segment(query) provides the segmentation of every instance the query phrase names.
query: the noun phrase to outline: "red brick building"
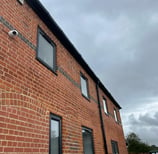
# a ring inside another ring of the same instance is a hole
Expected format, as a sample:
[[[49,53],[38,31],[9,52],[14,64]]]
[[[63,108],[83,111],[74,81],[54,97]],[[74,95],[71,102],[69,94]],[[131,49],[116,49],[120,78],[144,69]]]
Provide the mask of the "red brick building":
[[[122,108],[120,106],[100,81],[59,27],[54,21],[47,11],[38,0],[0,0],[0,154],[77,154],[118,154],[127,154],[119,110]]]

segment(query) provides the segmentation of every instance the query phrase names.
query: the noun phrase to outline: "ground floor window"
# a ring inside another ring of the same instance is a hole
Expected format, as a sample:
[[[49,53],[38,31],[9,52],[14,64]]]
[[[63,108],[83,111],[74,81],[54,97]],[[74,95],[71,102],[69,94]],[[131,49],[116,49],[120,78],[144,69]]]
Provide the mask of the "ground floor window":
[[[88,128],[82,127],[82,132],[83,142],[83,146],[84,154],[94,154],[93,139],[93,135],[92,130]]]
[[[112,154],[119,154],[118,145],[119,144],[115,141],[111,141],[112,149]]]
[[[61,154],[62,149],[61,138],[61,118],[55,115],[51,114],[50,117],[50,154]]]

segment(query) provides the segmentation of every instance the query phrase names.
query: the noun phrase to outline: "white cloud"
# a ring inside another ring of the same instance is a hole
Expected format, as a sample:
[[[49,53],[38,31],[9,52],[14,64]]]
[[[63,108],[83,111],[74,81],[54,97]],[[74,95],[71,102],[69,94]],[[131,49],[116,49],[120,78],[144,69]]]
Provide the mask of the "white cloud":
[[[158,98],[154,98],[150,100],[145,100],[149,103],[144,104],[140,103],[136,108],[135,111],[129,110],[128,109],[128,113],[123,113],[123,116],[127,118],[124,118],[123,121],[125,133],[125,135],[129,134],[130,132],[134,132],[139,135],[139,136],[143,141],[148,143],[149,144],[154,144],[158,145],[157,137],[158,127],[158,111],[157,109],[158,105],[158,101],[153,101]]]

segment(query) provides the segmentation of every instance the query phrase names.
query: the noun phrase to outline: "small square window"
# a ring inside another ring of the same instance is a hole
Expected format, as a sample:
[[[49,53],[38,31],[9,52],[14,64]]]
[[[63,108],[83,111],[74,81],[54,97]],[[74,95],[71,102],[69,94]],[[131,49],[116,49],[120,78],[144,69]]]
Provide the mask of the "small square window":
[[[88,83],[86,78],[82,75],[80,76],[81,82],[81,91],[84,97],[85,96],[87,98],[89,98],[88,89]]]
[[[47,35],[40,29],[38,31],[38,44],[37,55],[37,59],[42,63],[48,68],[55,72],[56,70],[55,63],[56,65],[55,60],[55,51],[56,53],[55,45]]]
[[[103,98],[103,105],[104,111],[107,115],[108,113],[107,103],[105,98]]]
[[[116,122],[118,122],[118,119],[116,109],[114,109],[114,117]]]
[[[115,141],[111,141],[112,150],[112,154],[119,154],[118,143]]]
[[[83,142],[83,146],[84,154],[94,154],[93,138],[92,130],[88,128],[82,127],[82,132]]]
[[[50,152],[48,153],[53,154],[61,154],[62,149],[61,136],[61,118],[57,116],[51,114],[50,117]]]

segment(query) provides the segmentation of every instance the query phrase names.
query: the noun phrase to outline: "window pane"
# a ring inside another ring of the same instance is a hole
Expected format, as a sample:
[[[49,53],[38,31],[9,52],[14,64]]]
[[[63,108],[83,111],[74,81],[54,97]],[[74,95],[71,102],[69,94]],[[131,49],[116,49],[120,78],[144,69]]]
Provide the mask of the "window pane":
[[[59,136],[60,138],[59,133],[59,121],[51,120],[51,154],[59,154],[59,150],[60,146],[59,148],[59,141],[60,140]]]
[[[113,154],[115,154],[115,146],[113,141],[112,143],[112,150]]]
[[[82,94],[88,98],[88,93],[87,84],[87,80],[85,79],[81,76],[81,88]]]
[[[103,99],[103,104],[104,112],[107,114],[108,113],[107,108],[107,104],[105,99]]]
[[[42,60],[50,67],[53,69],[53,62],[54,48],[41,34],[39,34],[39,38],[38,53],[38,57]]]
[[[85,154],[93,154],[93,145],[92,136],[92,132],[90,132],[87,130],[83,129],[82,131],[83,139],[84,153]]]
[[[115,121],[118,121],[116,110],[114,108],[114,115]]]
[[[119,154],[118,147],[118,145],[116,141],[111,141],[112,149],[113,154]]]

